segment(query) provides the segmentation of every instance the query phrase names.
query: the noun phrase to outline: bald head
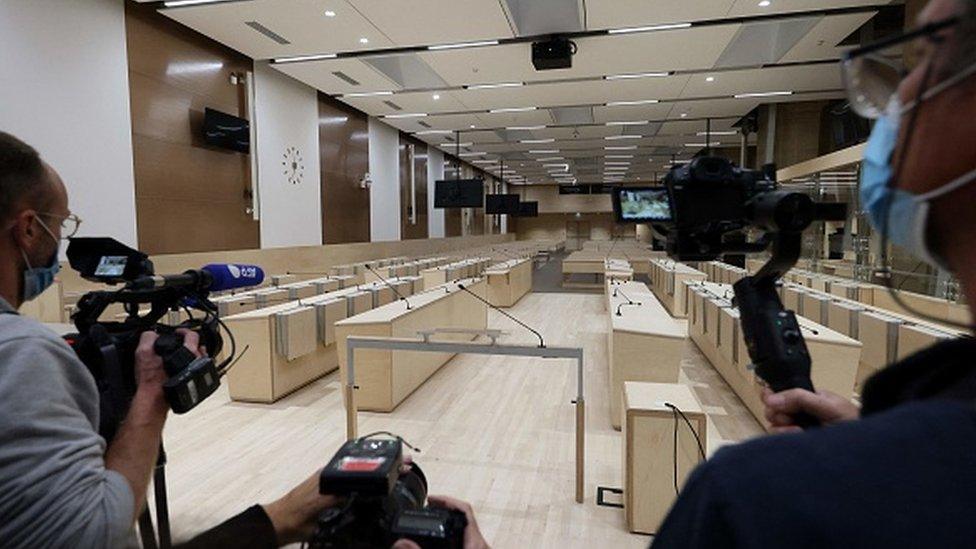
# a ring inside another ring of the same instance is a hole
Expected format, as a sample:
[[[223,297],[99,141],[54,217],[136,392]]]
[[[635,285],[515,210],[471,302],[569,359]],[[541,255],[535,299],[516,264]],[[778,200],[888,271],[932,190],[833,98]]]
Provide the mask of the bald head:
[[[67,203],[66,191],[59,177],[53,169],[42,160],[36,150],[17,138],[5,132],[0,132],[0,223],[6,224],[24,209],[33,209],[39,211],[46,211],[63,199]]]

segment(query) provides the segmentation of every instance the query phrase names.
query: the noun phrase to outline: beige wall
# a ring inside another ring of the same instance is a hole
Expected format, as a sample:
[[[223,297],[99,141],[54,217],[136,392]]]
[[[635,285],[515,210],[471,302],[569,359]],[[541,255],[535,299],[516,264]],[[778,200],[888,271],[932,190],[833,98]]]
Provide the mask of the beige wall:
[[[590,229],[589,240],[610,240],[614,238],[625,238],[634,239],[636,234],[635,225],[620,225],[616,224],[611,213],[583,214],[577,218],[575,214],[541,214],[537,218],[518,218],[516,233],[519,240],[564,240],[568,238],[567,223],[583,222],[588,224]]]

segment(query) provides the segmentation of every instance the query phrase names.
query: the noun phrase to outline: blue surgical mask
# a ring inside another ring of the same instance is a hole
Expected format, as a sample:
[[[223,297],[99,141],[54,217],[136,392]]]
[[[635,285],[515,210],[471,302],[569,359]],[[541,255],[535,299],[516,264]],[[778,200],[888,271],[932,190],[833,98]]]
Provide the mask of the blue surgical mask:
[[[23,273],[23,280],[22,301],[27,302],[37,297],[52,285],[55,277],[60,270],[59,255],[60,239],[59,241],[43,222],[38,219],[38,222],[42,227],[55,241],[57,245],[51,259],[45,267],[32,267],[26,253],[22,249],[21,252],[27,266]]]
[[[901,118],[906,111],[916,107],[917,102],[907,109],[903,108],[896,93],[890,101],[885,115],[876,122],[866,146],[862,167],[860,187],[860,198],[862,206],[867,212],[873,226],[879,231],[886,232],[888,240],[928,263],[948,270],[948,264],[932,250],[927,238],[927,232],[932,200],[957,190],[976,179],[976,169],[936,189],[920,195],[916,195],[892,186],[893,169],[891,163],[899,135]],[[932,97],[928,94],[923,100]]]

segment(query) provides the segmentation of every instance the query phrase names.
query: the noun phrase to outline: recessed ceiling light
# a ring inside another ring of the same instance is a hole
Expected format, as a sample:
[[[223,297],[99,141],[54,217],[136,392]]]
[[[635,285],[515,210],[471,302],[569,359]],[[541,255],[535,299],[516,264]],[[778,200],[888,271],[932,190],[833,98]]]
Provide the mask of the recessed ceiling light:
[[[566,158],[562,157],[543,157],[545,158],[541,158],[535,159],[540,162],[555,161],[563,160]]]
[[[634,105],[655,104],[659,103],[659,100],[655,99],[650,99],[646,100],[622,101],[609,102],[604,105],[610,107],[617,106],[630,106]]]
[[[199,5],[215,3],[219,3],[229,1],[227,0],[171,0],[164,3],[164,6],[168,8],[173,7],[178,7]]]
[[[489,154],[486,152],[471,152],[467,153],[462,153],[458,156],[463,157],[470,157],[483,156]]]
[[[488,112],[493,114],[502,113],[527,112],[537,110],[537,107],[532,107],[526,107],[508,108],[490,109]]]
[[[605,164],[607,166],[611,166],[615,165],[620,166],[629,166],[631,163],[627,161],[606,161]]]
[[[606,123],[607,126],[620,126],[641,125],[646,125],[650,122],[646,120],[642,120],[640,121],[615,121]]]
[[[361,37],[358,41],[362,44],[368,44],[369,40],[365,37]]]
[[[705,147],[709,146],[713,147],[721,145],[721,142],[715,141],[717,142],[705,143],[688,143],[684,144],[684,147],[694,148],[697,147]]]
[[[733,130],[731,131],[715,131],[707,132],[701,131],[696,133],[696,136],[728,136],[737,135],[740,133]]]
[[[472,125],[469,126],[470,129],[475,129],[476,127],[476,126],[472,124]]]
[[[552,150],[533,150],[527,151],[531,154],[554,154],[559,153],[559,149],[554,149]]]
[[[474,144],[470,142],[462,143],[456,143],[448,141],[448,142],[443,145],[454,147],[466,147],[471,146]]]
[[[737,94],[732,97],[737,98],[735,99],[748,98],[768,97],[779,96],[788,96],[793,94],[793,91],[774,91],[772,92],[760,92]]]
[[[450,134],[455,133],[451,130],[426,130],[422,131],[418,131],[415,135],[423,135],[444,134]]]
[[[426,113],[408,113],[404,114],[392,114],[383,116],[383,118],[395,119],[406,118],[412,118],[425,117],[429,115]]]
[[[711,76],[707,76],[705,80],[707,82],[713,82],[715,81],[715,77]]]
[[[488,40],[486,41],[481,41],[462,43],[447,44],[428,46],[428,50],[434,51],[441,50],[456,49],[499,45],[499,40]]]
[[[614,135],[612,136],[607,136],[603,139],[608,140],[614,140],[635,139],[639,139],[644,136],[638,135]]]
[[[278,58],[274,58],[273,64],[282,64],[312,61],[331,59],[337,58],[337,54],[331,53],[333,54],[325,54],[303,55]]]
[[[544,125],[539,125],[537,126],[520,126],[506,127],[506,130],[513,131],[530,131],[544,129],[547,127]]]
[[[632,145],[630,146],[607,146],[603,148],[606,150],[633,150],[637,149],[637,145]]]
[[[643,32],[650,32],[667,30],[682,29],[691,27],[692,23],[676,23],[672,24],[666,24],[650,26],[634,27],[630,27],[607,30],[608,34],[621,34]]]
[[[766,7],[770,6],[771,3],[770,0],[761,0],[758,4],[759,7]]]
[[[606,158],[611,159],[609,158],[618,159],[629,159],[633,158],[633,155],[606,155]]]
[[[434,99],[432,100],[438,100],[442,97],[438,94],[433,94],[432,98]]]
[[[359,92],[344,94],[340,97],[365,97],[382,96],[386,96],[393,95],[393,91],[378,91],[374,92]]]
[[[680,116],[681,118],[685,118],[689,115],[686,113],[681,113]]]
[[[331,18],[336,16],[336,12],[335,12],[331,10],[328,10],[324,12],[324,15]]]
[[[468,90],[491,89],[513,87],[519,87],[524,85],[523,82],[509,82],[505,83],[501,83],[483,84],[463,86]]]
[[[609,75],[602,77],[606,80],[631,79],[648,78],[656,78],[667,77],[672,74],[669,72],[650,72],[646,73],[621,74],[613,75]]]
[[[545,139],[532,139],[520,140],[519,142],[523,144],[540,144],[556,142],[554,138],[547,138]]]

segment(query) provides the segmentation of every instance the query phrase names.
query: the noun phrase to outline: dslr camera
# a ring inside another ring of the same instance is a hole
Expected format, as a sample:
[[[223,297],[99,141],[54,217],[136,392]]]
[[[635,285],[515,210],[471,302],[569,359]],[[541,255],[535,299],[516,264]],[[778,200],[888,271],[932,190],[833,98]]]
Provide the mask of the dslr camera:
[[[399,539],[409,539],[425,549],[451,549],[463,547],[464,531],[468,523],[464,513],[454,510],[425,507],[428,485],[424,474],[415,463],[404,469],[402,439],[381,439],[368,435],[345,443],[320,474],[320,493],[338,497],[343,503],[322,513],[318,519],[317,533],[309,542],[309,547],[317,549],[389,547]]]

